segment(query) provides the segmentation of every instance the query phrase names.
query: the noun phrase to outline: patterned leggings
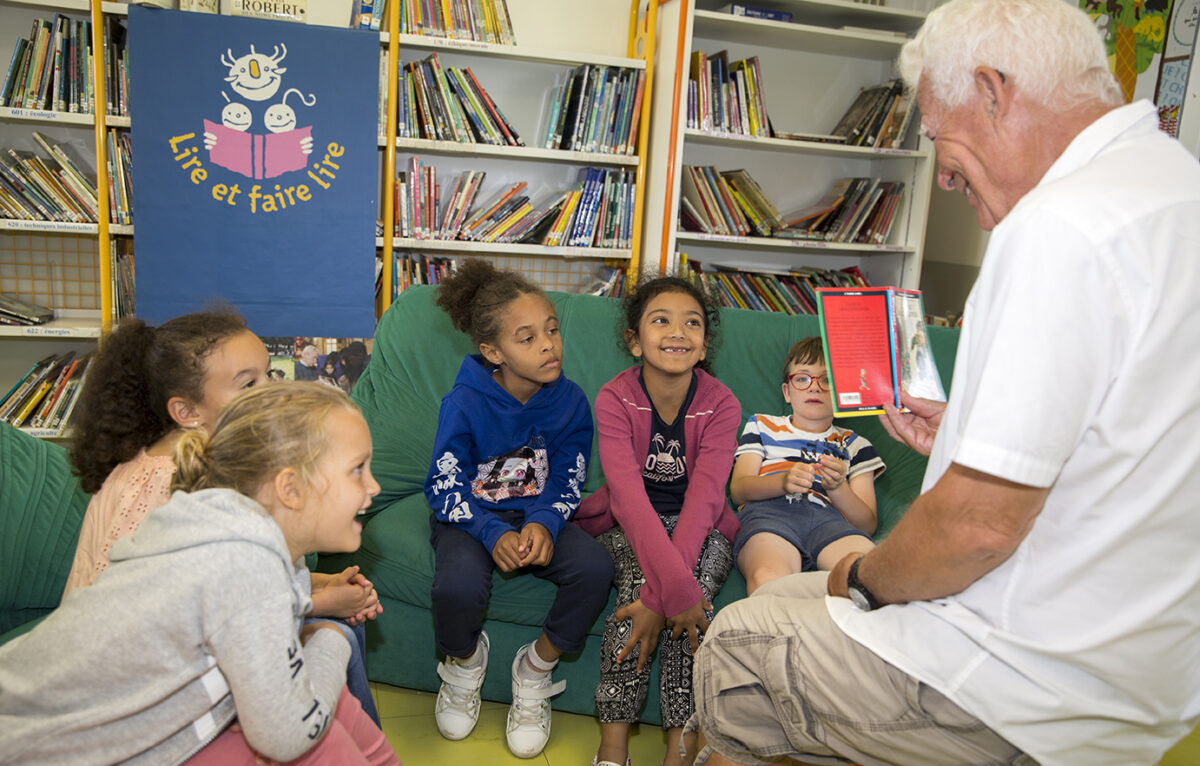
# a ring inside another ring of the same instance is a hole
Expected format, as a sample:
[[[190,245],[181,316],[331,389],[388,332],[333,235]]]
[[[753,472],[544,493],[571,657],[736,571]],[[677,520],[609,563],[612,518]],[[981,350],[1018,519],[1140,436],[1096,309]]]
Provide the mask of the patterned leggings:
[[[607,618],[602,640],[601,678],[595,693],[595,701],[600,721],[605,723],[638,721],[648,695],[652,662],[647,662],[641,674],[636,671],[641,646],[635,647],[622,663],[615,660],[627,642],[632,629],[632,618],[616,622],[611,614]],[[694,711],[695,705],[692,676],[694,658],[686,634],[673,641],[669,627],[660,636],[659,647],[660,661],[659,680],[662,727],[666,729],[683,727]],[[615,570],[614,583],[617,589],[617,610],[635,601],[646,578],[622,529],[614,527],[597,538],[612,555]],[[709,534],[701,551],[694,574],[706,598],[711,602],[720,590],[732,566],[731,542],[714,529]],[[659,515],[669,534],[673,534],[678,515]],[[711,621],[713,614],[710,610],[705,616]]]

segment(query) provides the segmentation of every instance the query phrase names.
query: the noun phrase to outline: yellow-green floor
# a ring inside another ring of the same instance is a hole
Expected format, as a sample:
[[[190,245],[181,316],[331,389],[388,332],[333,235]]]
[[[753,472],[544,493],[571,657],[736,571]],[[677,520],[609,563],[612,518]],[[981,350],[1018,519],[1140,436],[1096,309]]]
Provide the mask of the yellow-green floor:
[[[504,736],[507,705],[484,701],[477,729],[466,739],[456,743],[443,739],[437,731],[433,715],[435,694],[371,683],[385,734],[405,766],[491,766],[525,764],[544,766],[589,766],[599,739],[599,725],[596,718],[554,711],[550,742],[542,755],[530,760],[517,759],[507,751]],[[630,749],[633,766],[652,766],[661,762],[666,743],[659,727],[639,725],[631,738]],[[1167,753],[1159,766],[1200,766],[1200,728]]]

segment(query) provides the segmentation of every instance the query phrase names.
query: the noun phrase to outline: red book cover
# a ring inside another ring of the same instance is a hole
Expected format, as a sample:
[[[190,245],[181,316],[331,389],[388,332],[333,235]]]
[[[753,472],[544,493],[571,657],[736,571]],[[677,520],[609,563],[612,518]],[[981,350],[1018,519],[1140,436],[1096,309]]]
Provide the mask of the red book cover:
[[[250,178],[261,179],[276,177],[284,173],[302,169],[306,166],[308,156],[304,153],[301,145],[303,140],[311,137],[311,126],[298,128],[280,133],[258,134],[238,131],[204,119],[205,132],[216,137],[216,143],[209,151],[213,163]]]
[[[896,353],[893,337],[893,321],[889,288],[848,289],[844,288],[818,288],[818,308],[835,416],[880,414],[886,401],[898,406]]]

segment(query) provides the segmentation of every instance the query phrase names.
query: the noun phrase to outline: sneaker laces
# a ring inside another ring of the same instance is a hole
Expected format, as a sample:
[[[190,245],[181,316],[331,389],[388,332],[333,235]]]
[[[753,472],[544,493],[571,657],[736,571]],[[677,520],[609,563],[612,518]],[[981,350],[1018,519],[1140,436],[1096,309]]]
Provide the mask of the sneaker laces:
[[[544,726],[549,713],[549,698],[564,691],[566,686],[565,680],[550,684],[548,673],[545,679],[538,681],[521,679],[513,684],[513,703],[511,711],[513,719],[520,725],[533,724]]]

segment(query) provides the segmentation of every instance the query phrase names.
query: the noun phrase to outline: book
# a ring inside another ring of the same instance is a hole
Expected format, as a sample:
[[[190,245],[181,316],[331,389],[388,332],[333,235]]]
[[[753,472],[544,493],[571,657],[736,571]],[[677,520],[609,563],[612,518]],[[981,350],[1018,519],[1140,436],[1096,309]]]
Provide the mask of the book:
[[[924,313],[920,291],[889,287],[862,288],[822,287],[816,289],[818,314],[830,381],[834,415],[840,417],[881,414],[885,402],[904,412],[900,397],[901,390],[912,396],[941,401],[947,400],[925,331]]]
[[[306,168],[308,155],[303,152],[302,141],[311,138],[311,125],[281,133],[255,134],[237,131],[204,119],[205,133],[216,137],[216,143],[210,151],[210,158],[213,163],[254,179],[269,179],[288,172]]]
[[[13,296],[0,294],[0,315],[13,319],[20,323],[32,325],[45,323],[53,318],[53,311],[44,307],[21,300]]]
[[[785,22],[791,22],[793,16],[790,12],[745,5],[741,3],[731,3],[716,9],[720,13],[728,13],[735,16]]]

